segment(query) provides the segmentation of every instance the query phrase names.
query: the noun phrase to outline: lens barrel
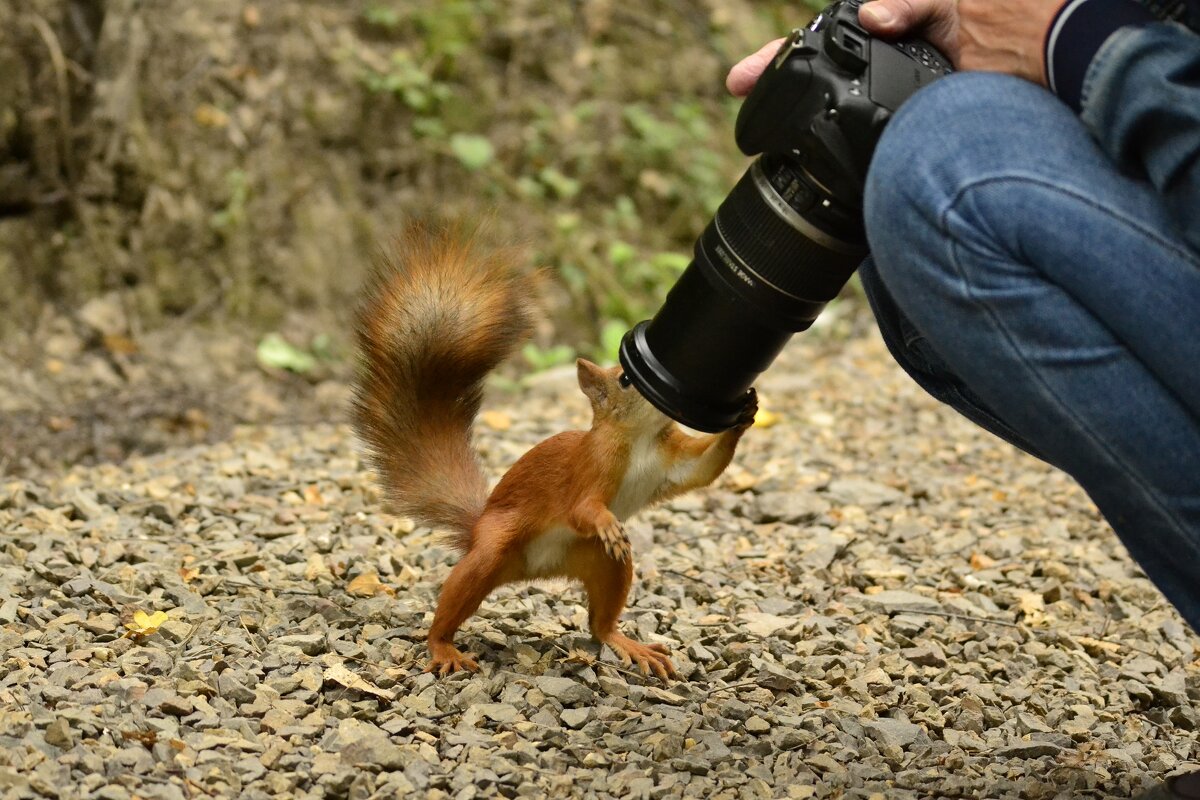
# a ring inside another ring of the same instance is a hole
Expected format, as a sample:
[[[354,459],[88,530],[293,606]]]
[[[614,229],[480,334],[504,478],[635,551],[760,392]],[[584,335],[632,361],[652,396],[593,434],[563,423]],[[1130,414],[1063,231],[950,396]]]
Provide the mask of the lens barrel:
[[[803,165],[777,157],[764,157],[755,162],[731,192],[697,242],[693,260],[673,288],[654,319],[640,323],[623,338],[619,360],[641,394],[670,417],[696,430],[716,432],[733,426],[744,409],[748,391],[760,373],[768,368],[793,333],[807,329],[825,306],[839,292],[867,252],[859,208],[840,203]]]

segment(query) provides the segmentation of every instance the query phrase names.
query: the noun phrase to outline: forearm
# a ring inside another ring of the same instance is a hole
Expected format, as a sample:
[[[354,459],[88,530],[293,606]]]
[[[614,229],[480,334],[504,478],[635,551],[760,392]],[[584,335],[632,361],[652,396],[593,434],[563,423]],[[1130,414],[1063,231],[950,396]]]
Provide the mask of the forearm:
[[[675,451],[679,457],[669,474],[667,483],[658,499],[662,499],[710,484],[723,472],[732,459],[741,435],[741,429],[735,428],[719,434],[694,437],[675,431]]]

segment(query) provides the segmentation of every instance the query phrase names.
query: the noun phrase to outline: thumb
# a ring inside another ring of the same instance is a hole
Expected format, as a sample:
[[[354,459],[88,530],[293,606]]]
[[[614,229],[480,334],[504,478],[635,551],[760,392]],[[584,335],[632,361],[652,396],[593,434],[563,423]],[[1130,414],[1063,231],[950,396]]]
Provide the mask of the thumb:
[[[727,88],[733,96],[741,97],[748,94],[768,65],[785,39],[780,38],[766,44],[755,53],[743,59],[731,68],[726,79]]]
[[[885,38],[892,38],[909,35],[919,35],[924,37],[954,60],[957,52],[958,17],[956,0],[872,0],[863,4],[859,12],[859,20],[870,33]]]

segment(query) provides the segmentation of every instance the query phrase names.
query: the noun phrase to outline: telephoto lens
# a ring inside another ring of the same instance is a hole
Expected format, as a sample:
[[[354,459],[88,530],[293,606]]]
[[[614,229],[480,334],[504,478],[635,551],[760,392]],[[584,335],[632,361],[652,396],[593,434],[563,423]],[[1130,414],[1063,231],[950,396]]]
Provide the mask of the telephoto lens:
[[[716,432],[733,426],[744,408],[748,391],[759,374],[767,369],[793,334],[809,327],[829,300],[837,295],[867,251],[855,208],[843,208],[804,171],[779,159],[764,156],[752,165],[720,207],[695,246],[694,257],[653,319],[638,324],[622,341],[620,360],[638,390],[667,415],[696,430]]]
[[[746,405],[750,388],[795,333],[809,328],[827,303],[838,294],[868,252],[862,219],[862,187],[876,140],[898,105],[920,87],[951,71],[945,59],[920,40],[890,43],[871,38],[857,23],[857,3],[833,3],[807,29],[793,32],[743,105],[737,123],[737,144],[749,155],[761,154],[732,190],[695,244],[694,257],[653,319],[639,323],[621,340],[620,361],[635,388],[668,416],[695,430],[717,432],[734,426]]]

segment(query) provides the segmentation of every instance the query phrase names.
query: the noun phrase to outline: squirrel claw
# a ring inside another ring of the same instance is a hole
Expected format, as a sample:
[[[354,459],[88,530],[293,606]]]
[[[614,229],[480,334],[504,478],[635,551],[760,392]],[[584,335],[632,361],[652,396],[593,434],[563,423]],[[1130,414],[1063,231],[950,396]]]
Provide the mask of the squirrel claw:
[[[604,547],[607,554],[615,560],[623,562],[630,559],[632,555],[631,545],[623,525],[618,521],[614,521],[614,523],[601,528],[597,532],[597,536]]]

